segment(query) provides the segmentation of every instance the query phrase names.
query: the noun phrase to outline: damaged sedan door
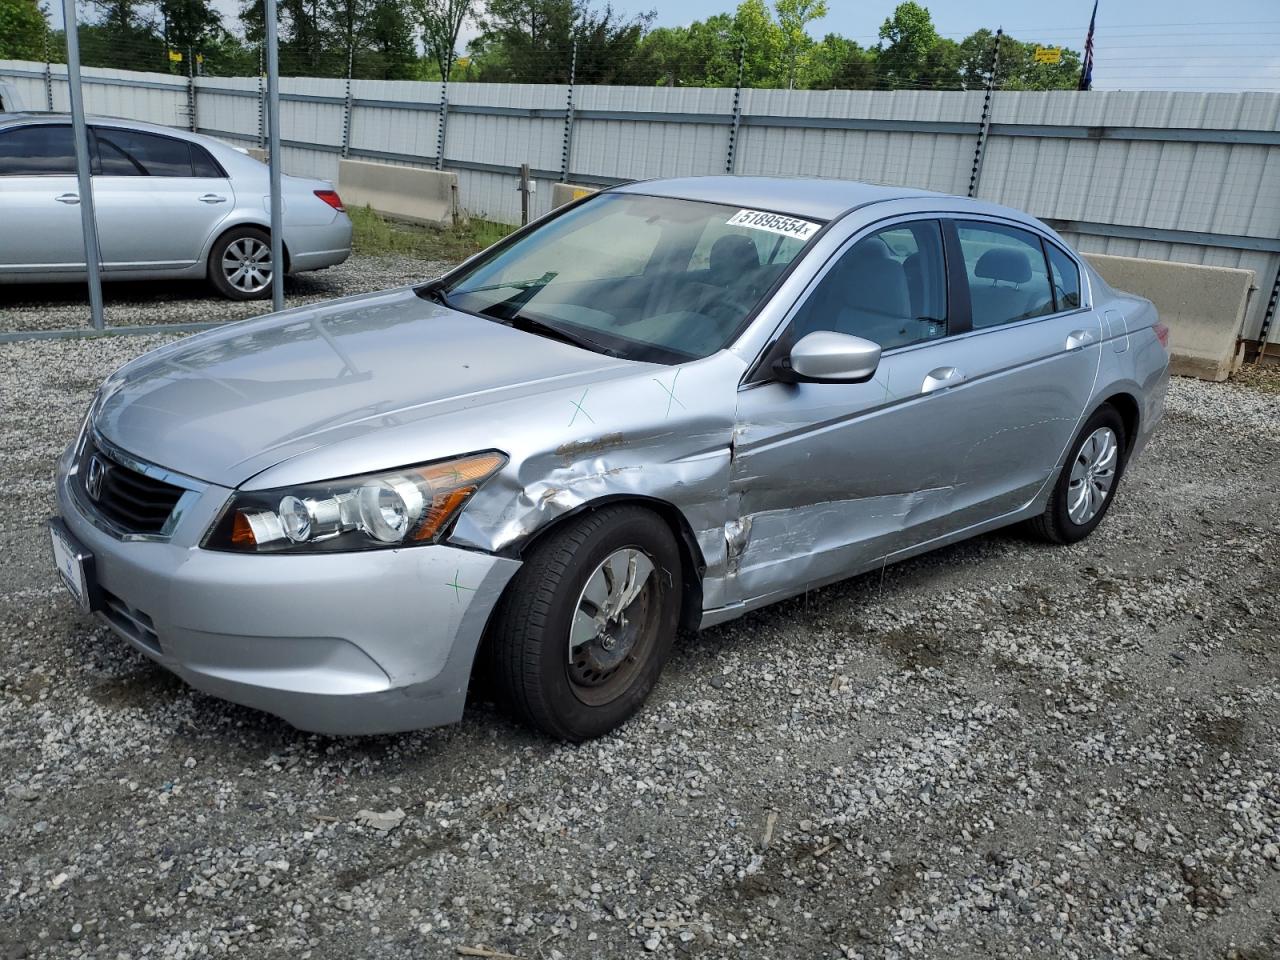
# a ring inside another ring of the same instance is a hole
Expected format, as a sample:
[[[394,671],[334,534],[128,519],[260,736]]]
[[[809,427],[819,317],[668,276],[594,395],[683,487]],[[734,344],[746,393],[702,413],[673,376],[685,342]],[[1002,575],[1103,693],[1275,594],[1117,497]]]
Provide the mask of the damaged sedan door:
[[[889,554],[948,532],[958,468],[971,444],[973,393],[949,389],[956,371],[954,334],[968,331],[967,301],[948,305],[948,265],[940,222],[932,218],[893,222],[847,245],[820,272],[773,345],[739,391],[730,508],[728,597],[753,606],[858,573]],[[855,382],[807,378],[789,367],[792,351],[807,335],[828,331],[878,344],[884,352],[872,374]]]

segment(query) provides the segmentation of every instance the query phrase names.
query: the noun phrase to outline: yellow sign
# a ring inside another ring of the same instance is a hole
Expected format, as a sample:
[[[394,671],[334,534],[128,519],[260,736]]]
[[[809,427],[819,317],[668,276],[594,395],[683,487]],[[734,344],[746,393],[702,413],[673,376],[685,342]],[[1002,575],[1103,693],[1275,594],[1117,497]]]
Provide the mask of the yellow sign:
[[[1061,62],[1062,51],[1061,48],[1048,48],[1036,46],[1033,58],[1035,63],[1050,64],[1056,64]]]
[[[169,50],[168,55],[170,62],[179,63],[183,61],[183,55],[181,52],[173,50]]]
[[[202,53],[198,53],[195,58],[197,64],[204,64],[204,57]]]

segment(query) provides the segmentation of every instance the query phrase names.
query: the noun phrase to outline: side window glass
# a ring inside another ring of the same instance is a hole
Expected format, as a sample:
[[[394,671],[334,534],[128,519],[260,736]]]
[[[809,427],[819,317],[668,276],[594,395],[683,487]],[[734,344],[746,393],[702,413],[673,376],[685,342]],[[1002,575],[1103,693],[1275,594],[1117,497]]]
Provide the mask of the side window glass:
[[[0,176],[42,176],[75,174],[75,160],[72,134],[70,125],[33,125],[14,128],[0,134]]]
[[[223,178],[225,174],[210,154],[203,148],[194,144],[189,144],[191,153],[193,176],[201,178]]]
[[[1058,310],[1063,311],[1077,308],[1081,306],[1079,270],[1075,262],[1053,243],[1046,243],[1051,271],[1054,291]]]
[[[858,336],[879,343],[885,350],[945,336],[947,332],[946,276],[940,224],[932,219],[896,225],[878,231],[862,239],[841,256],[812,291],[793,319],[792,336],[796,340],[814,331],[827,330]]]
[[[99,127],[94,129],[99,146],[99,155],[104,175],[126,176],[133,175],[169,177],[189,177],[193,176],[190,145],[185,141],[137,131]]]
[[[1038,237],[1024,230],[989,223],[959,222],[957,228],[970,290],[973,328],[978,329],[1054,313],[1054,299],[1050,287],[1044,253]]]

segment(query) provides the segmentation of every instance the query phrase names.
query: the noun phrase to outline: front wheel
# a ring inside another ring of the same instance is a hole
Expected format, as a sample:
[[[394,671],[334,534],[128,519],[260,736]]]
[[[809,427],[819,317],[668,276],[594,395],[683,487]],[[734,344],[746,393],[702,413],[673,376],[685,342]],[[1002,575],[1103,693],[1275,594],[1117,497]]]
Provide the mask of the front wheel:
[[[667,525],[648,509],[631,505],[603,508],[567,522],[533,547],[500,603],[486,641],[489,672],[499,703],[553,737],[576,742],[604,735],[630,718],[647,699],[667,658],[679,623],[682,584],[680,551]]]
[[[221,295],[232,300],[262,299],[270,295],[273,268],[269,234],[264,230],[248,226],[232,228],[215,242],[210,252],[208,272],[210,282]]]
[[[1044,513],[1030,522],[1030,529],[1041,539],[1060,544],[1074,543],[1087,537],[1099,524],[1112,502],[1125,464],[1126,436],[1123,420],[1114,408],[1108,405],[1098,409],[1079,431],[1059,475]]]

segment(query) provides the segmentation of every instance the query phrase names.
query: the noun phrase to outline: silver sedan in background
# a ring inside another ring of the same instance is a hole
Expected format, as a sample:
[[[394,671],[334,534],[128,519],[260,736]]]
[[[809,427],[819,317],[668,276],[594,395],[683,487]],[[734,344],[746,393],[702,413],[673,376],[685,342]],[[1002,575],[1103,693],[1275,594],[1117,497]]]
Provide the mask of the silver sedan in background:
[[[650,694],[679,629],[707,628],[790,596],[1018,521],[1045,540],[1066,544],[1087,537],[1104,518],[1124,471],[1160,422],[1168,373],[1167,334],[1150,301],[1113,290],[1045,224],[1006,207],[919,191],[846,182],[713,177],[626,184],[559,210],[433,282],[254,319],[168,345],[128,363],[107,380],[58,466],[59,517],[50,524],[55,559],[74,596],[134,647],[204,691],[271,712],[306,730],[364,734],[447,723],[460,718],[474,663],[489,674],[499,703],[552,735],[578,741],[605,733],[630,717]]]
[[[268,167],[242,151],[216,139],[161,126],[92,116],[89,120],[91,166],[104,280],[206,278],[221,295],[240,300],[268,297],[273,266],[271,262]],[[86,270],[71,124],[66,116],[47,114],[5,114],[0,121],[0,283],[60,282],[84,279]],[[287,176],[283,177],[285,270],[292,274],[342,263],[350,254],[352,225],[331,182]]]

